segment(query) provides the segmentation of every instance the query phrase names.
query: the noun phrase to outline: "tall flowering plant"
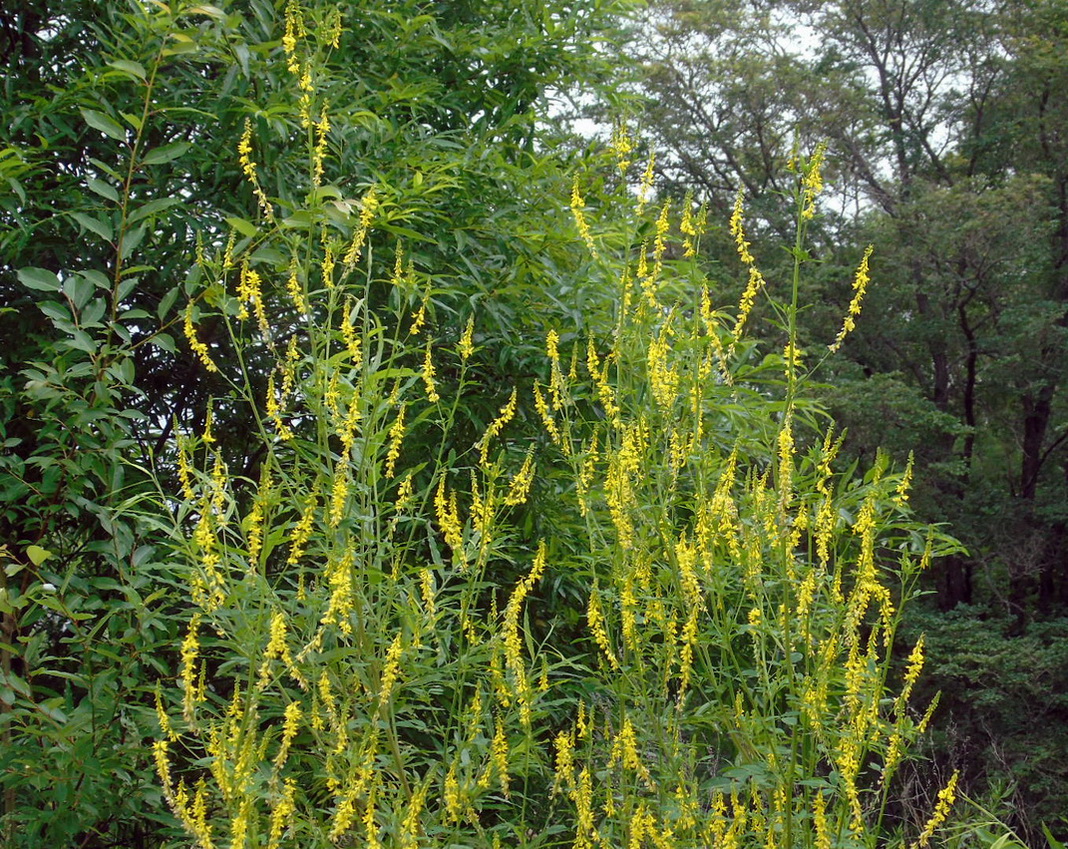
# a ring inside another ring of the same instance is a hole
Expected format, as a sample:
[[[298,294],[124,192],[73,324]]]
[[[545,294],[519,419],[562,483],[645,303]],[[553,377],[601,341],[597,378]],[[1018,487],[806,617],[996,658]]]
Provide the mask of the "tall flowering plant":
[[[245,130],[237,154],[260,216],[196,258],[204,287],[186,309],[186,339],[206,370],[226,368],[198,327],[210,312],[230,330],[233,394],[217,402],[255,409],[261,451],[241,476],[230,471],[209,428],[179,437],[180,494],[173,534],[191,607],[175,680],[158,691],[155,759],[163,796],[191,841],[200,847],[367,846],[830,846],[929,843],[953,802],[955,779],[914,832],[891,830],[886,819],[897,769],[934,708],[910,702],[923,660],[922,643],[913,646],[902,674],[891,663],[895,633],[918,574],[949,540],[911,521],[907,507],[910,468],[895,475],[882,457],[862,480],[835,470],[841,438],[815,429],[795,320],[804,228],[814,213],[822,154],[798,167],[798,244],[791,296],[778,300],[749,249],[741,197],[730,224],[746,282],[738,309],[720,310],[698,269],[705,216],[687,199],[680,214],[660,203],[635,258],[614,249],[644,217],[653,169],[647,168],[637,207],[603,244],[576,179],[570,201],[591,274],[614,281],[605,334],[547,326],[544,371],[505,389],[478,435],[458,426],[458,410],[478,393],[478,315],[451,337],[434,327],[433,280],[381,225],[394,199],[378,184],[349,199],[329,193],[330,110],[317,100],[315,56],[334,42],[330,26],[311,27],[291,1],[281,42],[308,151],[308,204],[284,219],[262,187],[255,132]],[[551,483],[557,527],[517,554],[517,516],[540,481]],[[780,314],[786,345],[759,363],[745,331],[761,298]],[[568,581],[580,588],[579,632],[530,611]],[[866,254],[847,321],[832,347],[843,343],[868,281]],[[669,259],[676,218],[684,258]]]

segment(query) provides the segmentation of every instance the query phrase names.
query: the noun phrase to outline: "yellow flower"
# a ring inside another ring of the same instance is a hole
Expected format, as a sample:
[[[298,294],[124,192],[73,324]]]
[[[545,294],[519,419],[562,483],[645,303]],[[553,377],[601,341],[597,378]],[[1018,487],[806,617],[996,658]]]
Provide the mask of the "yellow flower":
[[[855,317],[860,314],[863,299],[870,279],[869,272],[869,260],[873,251],[873,245],[869,245],[866,250],[858,267],[853,285],[853,295],[841,329],[833,342],[829,347],[830,351],[835,352],[840,348],[846,336],[855,329]]]
[[[533,479],[534,467],[532,451],[528,451],[523,464],[511,481],[503,503],[507,506],[517,506],[525,503],[529,494]]]
[[[304,289],[300,282],[300,264],[295,255],[289,261],[289,276],[285,283],[285,289],[297,310],[302,315],[308,315],[309,311],[308,306],[308,298],[304,298]]]
[[[593,236],[585,215],[585,201],[581,194],[579,178],[576,174],[573,183],[570,206],[576,225],[583,240],[594,258],[598,256]]]
[[[479,443],[480,451],[480,461],[483,467],[488,466],[488,454],[491,441],[500,434],[503,429],[514,417],[517,407],[517,390],[513,387],[509,400],[505,405],[501,407],[499,415],[491,422]]]
[[[909,498],[909,491],[912,481],[914,465],[914,453],[910,451],[907,462],[906,467],[896,491],[893,499],[895,504],[900,507],[904,507]]]
[[[422,376],[425,386],[428,399],[431,403],[436,403],[441,399],[436,389],[435,376],[435,369],[432,354],[432,347],[429,339],[426,346],[422,372]]]
[[[409,331],[412,336],[418,336],[425,324],[426,319],[427,303],[428,298],[425,296],[413,318],[412,324]]]
[[[924,636],[921,635],[909,656],[908,663],[904,680],[904,686],[899,698],[902,704],[907,701],[915,684],[918,679],[924,664]]]
[[[252,157],[252,129],[250,119],[246,118],[243,133],[238,145],[239,163],[243,173],[248,181],[252,186],[260,207],[268,218],[273,218],[273,209],[258,181],[256,164]]]
[[[206,344],[198,339],[193,322],[193,305],[191,301],[187,306],[184,316],[184,333],[191,348],[201,362],[208,371],[218,373],[219,369],[212,359]]]
[[[292,778],[286,778],[280,797],[275,803],[270,815],[268,849],[276,849],[280,841],[287,824],[295,812],[296,779]]]
[[[405,425],[406,401],[400,405],[397,416],[389,432],[390,444],[387,455],[385,473],[387,479],[394,479],[396,462],[399,456],[402,443],[405,432]]]
[[[653,255],[654,267],[652,274],[652,279],[658,279],[662,270],[664,253],[666,249],[666,239],[670,226],[670,211],[671,203],[670,198],[664,202],[656,224]]]
[[[750,244],[745,237],[743,222],[744,204],[744,189],[738,189],[733,210],[729,225],[730,234],[734,237],[737,251],[742,262],[750,266],[755,260],[749,250]]]
[[[640,216],[648,200],[655,178],[655,164],[656,160],[655,153],[652,153],[648,161],[638,191],[638,200],[636,206],[636,213]]]
[[[802,181],[803,196],[801,217],[806,220],[811,219],[815,213],[815,199],[822,190],[823,186],[822,173],[822,166],[827,147],[825,143],[820,143],[817,147],[807,165]]]
[[[946,786],[939,792],[935,808],[917,841],[912,844],[913,849],[927,846],[936,829],[947,819],[950,810],[956,799],[956,789],[960,773],[954,772]]]
[[[593,637],[612,669],[618,671],[621,667],[612,649],[605,626],[605,618],[601,608],[598,588],[595,583],[590,592],[587,607],[587,621]]]
[[[313,175],[313,185],[319,186],[322,180],[327,143],[327,135],[331,129],[327,111],[324,107],[320,114],[320,121],[315,125],[316,143],[312,153]]]
[[[472,314],[468,319],[464,332],[459,342],[458,349],[462,361],[466,362],[471,357],[474,352],[474,348],[472,339],[473,335],[473,326],[474,318]]]
[[[499,781],[502,792],[506,798],[510,798],[508,764],[509,747],[508,740],[499,717],[496,721],[496,727],[491,749],[491,759]]]
[[[286,762],[291,744],[297,733],[302,715],[300,703],[294,701],[287,705],[284,712],[284,722],[282,736],[279,750],[273,762],[276,768],[281,768]]]
[[[358,262],[374,219],[375,213],[380,205],[376,186],[371,186],[361,201],[361,210],[357,226],[351,243],[343,259],[344,264],[351,267]]]
[[[617,166],[622,176],[625,174],[631,163],[628,157],[633,150],[633,144],[627,127],[623,124],[617,124],[613,131],[611,143],[611,147],[616,156],[617,162]]]
[[[192,722],[196,705],[199,699],[196,684],[196,676],[199,653],[198,632],[201,620],[201,614],[197,611],[190,621],[181,649],[181,661],[179,677],[183,687],[184,695],[184,705],[183,714],[187,722]]]
[[[304,507],[301,517],[293,531],[290,542],[290,553],[287,560],[287,565],[293,566],[299,563],[312,532],[318,501],[318,484],[312,490]]]

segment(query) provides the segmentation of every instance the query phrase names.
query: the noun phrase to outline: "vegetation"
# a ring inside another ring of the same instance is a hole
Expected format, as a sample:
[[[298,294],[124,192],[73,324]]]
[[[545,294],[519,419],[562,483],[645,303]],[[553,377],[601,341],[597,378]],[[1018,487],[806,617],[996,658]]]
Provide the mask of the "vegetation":
[[[1061,634],[1065,613],[1065,409],[1066,339],[1064,96],[1065,6],[1055,2],[988,3],[879,0],[754,4],[727,2],[654,4],[632,49],[643,63],[644,126],[658,148],[661,179],[678,198],[695,185],[721,217],[730,209],[736,185],[746,185],[756,217],[754,240],[768,257],[792,227],[782,163],[799,141],[804,149],[826,140],[829,184],[836,196],[810,234],[810,254],[819,261],[800,321],[813,332],[829,333],[849,297],[847,283],[862,245],[875,243],[868,316],[849,345],[821,369],[822,397],[849,436],[844,453],[867,463],[881,447],[902,463],[912,450],[920,470],[913,505],[927,520],[948,523],[967,549],[946,558],[922,581],[932,612],[921,621],[930,638],[932,681],[958,693],[961,616],[983,641],[984,690],[1026,698],[997,658],[1013,656],[1037,634]],[[1068,737],[1048,731],[1063,726],[1063,685],[1055,675],[1026,697],[1051,708],[1041,746],[1031,748],[1021,727],[975,710],[978,691],[943,707],[944,726],[953,726],[956,743],[937,752],[942,765],[962,768],[964,786],[975,795],[1011,786],[1015,824],[1041,846],[1041,824],[1063,815]]]
[[[1019,679],[963,697],[980,678],[961,615],[910,614],[929,574],[970,561],[931,510],[961,448],[916,436],[918,459],[888,454],[909,442],[870,414],[852,363],[864,363],[862,309],[920,289],[867,290],[881,253],[932,249],[874,215],[849,223],[824,207],[825,181],[845,160],[815,138],[794,144],[765,172],[790,207],[785,213],[747,176],[728,201],[698,182],[705,205],[660,179],[622,122],[605,149],[577,151],[542,119],[549,91],[579,86],[606,104],[621,99],[612,64],[627,10],[619,3],[350,3],[70,3],[0,12],[5,56],[2,229],[2,366],[0,731],[1,841],[5,846],[657,846],[1018,845],[1020,839],[982,806],[959,798],[965,772],[924,770],[919,760],[940,699],[921,675],[927,652],[941,650],[935,679],[953,677],[952,715],[984,704],[1008,736]],[[1001,207],[1030,211],[1045,178],[967,195],[993,219],[953,248],[964,262],[1022,263]],[[878,375],[925,426],[968,442],[969,470],[983,457],[977,420],[961,422],[900,375]],[[848,289],[837,306],[825,294],[841,249]],[[1057,669],[1057,649],[1031,641],[1034,662]],[[1052,405],[1041,445],[1044,464],[1057,449]],[[858,421],[859,441],[843,435],[827,410]],[[898,205],[934,209],[935,187]]]

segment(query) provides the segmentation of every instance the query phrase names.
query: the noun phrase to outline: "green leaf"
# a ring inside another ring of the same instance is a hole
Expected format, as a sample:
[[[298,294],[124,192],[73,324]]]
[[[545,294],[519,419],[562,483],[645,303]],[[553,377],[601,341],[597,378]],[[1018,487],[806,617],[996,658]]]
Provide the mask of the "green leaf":
[[[122,280],[116,290],[116,301],[120,303],[135,289],[139,281],[138,277],[127,277]]]
[[[128,60],[116,60],[108,63],[109,66],[143,81],[147,80],[147,75],[144,67],[139,62]]]
[[[27,555],[35,566],[39,566],[48,559],[53,556],[52,552],[40,546],[34,544],[27,546],[26,551]]]
[[[65,341],[66,346],[92,354],[96,352],[96,345],[88,334],[83,331],[75,329],[71,335],[71,338]]]
[[[182,156],[192,145],[187,142],[177,142],[152,149],[146,154],[142,160],[142,165],[151,165],[160,164],[172,161]]]
[[[225,220],[229,225],[243,235],[254,239],[258,234],[258,230],[254,224],[242,218],[234,217],[227,217]]]
[[[153,345],[161,349],[170,353],[174,353],[177,349],[173,337],[169,334],[160,332],[153,335],[150,340]]]
[[[96,234],[106,241],[110,243],[113,238],[113,229],[110,222],[84,213],[75,212],[70,215],[82,226],[83,230],[87,230]]]
[[[18,270],[17,274],[20,281],[24,286],[33,290],[55,292],[60,290],[61,286],[59,279],[53,272],[41,268],[31,267]]]
[[[170,197],[153,199],[135,209],[130,215],[128,220],[131,224],[143,218],[174,206],[182,202],[182,198]]]
[[[94,286],[92,282],[81,275],[74,275],[63,282],[63,290],[74,306],[75,310],[80,311],[86,305],[93,294],[94,290]]]
[[[170,311],[174,304],[179,294],[179,287],[174,287],[162,296],[157,311],[157,316],[162,322]]]
[[[107,308],[104,298],[96,298],[87,305],[80,316],[79,323],[84,327],[98,326],[100,320],[106,312]]]
[[[119,203],[119,195],[116,189],[109,184],[97,178],[89,177],[87,181],[88,188],[92,191],[108,200]]]
[[[126,141],[127,135],[127,131],[117,122],[105,114],[84,108],[80,110],[87,124],[114,139],[120,141]]]
[[[121,255],[125,258],[129,257],[138,247],[146,234],[146,229],[143,225],[126,231],[122,236],[120,240],[119,248]]]
[[[79,274],[91,283],[97,288],[106,291],[110,291],[112,287],[112,281],[108,276],[98,269],[86,269]],[[133,269],[127,268],[127,273],[130,273]]]

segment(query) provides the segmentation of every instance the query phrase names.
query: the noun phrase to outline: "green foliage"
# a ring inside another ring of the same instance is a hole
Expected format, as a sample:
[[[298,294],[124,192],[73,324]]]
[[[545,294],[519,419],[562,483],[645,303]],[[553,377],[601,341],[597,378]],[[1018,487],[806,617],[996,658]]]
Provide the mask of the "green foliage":
[[[1066,623],[1060,619],[1034,623],[1021,635],[1010,616],[978,617],[976,611],[964,607],[945,614],[915,616],[911,627],[926,631],[930,661],[922,690],[943,692],[939,718],[932,743],[939,749],[958,753],[959,762],[975,772],[971,777],[975,785],[1007,788],[1002,809],[1008,822],[1023,834],[1039,834],[1043,821],[1063,838],[1064,823],[1057,821],[1063,812],[1058,800],[1066,794],[1061,766],[1068,755],[1068,736],[1062,733],[1065,723],[1068,658]]]
[[[862,481],[831,471],[838,444],[812,427],[817,411],[806,397],[796,320],[803,251],[797,250],[793,297],[770,305],[788,339],[784,354],[760,355],[741,332],[764,283],[745,244],[740,205],[732,225],[751,284],[736,315],[716,311],[693,261],[667,261],[671,206],[663,206],[638,256],[618,258],[611,245],[641,243],[642,215],[595,234],[577,181],[571,211],[609,298],[599,313],[609,332],[585,336],[582,326],[547,326],[541,375],[516,375],[493,400],[500,412],[472,437],[461,412],[491,387],[478,380],[480,312],[455,341],[439,334],[399,251],[375,185],[348,222],[312,205],[283,219],[262,199],[258,237],[201,257],[198,302],[185,334],[205,366],[228,375],[236,392],[223,401],[251,406],[263,449],[256,476],[231,475],[212,428],[179,437],[180,500],[171,543],[192,603],[176,686],[159,690],[156,764],[166,800],[196,843],[326,846],[352,839],[409,846],[428,841],[467,845],[697,845],[721,840],[819,846],[850,840],[876,846],[900,761],[929,718],[908,703],[923,658],[916,646],[899,693],[892,694],[890,648],[916,574],[952,542],[907,517],[908,479],[888,474],[882,457]],[[545,476],[563,528],[518,525],[534,479]],[[800,246],[819,182],[817,157],[797,177]],[[568,617],[548,598],[543,619],[535,601],[547,580],[580,599],[586,615]],[[905,825],[925,845],[952,805],[955,777],[922,822]],[[216,358],[197,325],[225,325],[239,370]],[[242,364],[273,357],[265,400]],[[264,172],[248,136],[239,151],[254,190]],[[267,294],[262,280],[288,271],[287,300]],[[314,133],[306,149],[315,183],[322,133]],[[519,417],[519,395],[533,397],[534,422]],[[702,229],[685,209],[692,248]]]
[[[170,594],[174,576],[158,564],[159,520],[173,505],[154,497],[155,479],[170,493],[178,485],[174,429],[202,429],[210,400],[220,448],[233,466],[253,474],[260,464],[247,409],[226,400],[237,364],[218,311],[219,291],[203,292],[197,254],[222,252],[231,233],[241,254],[259,239],[254,187],[243,176],[237,149],[247,119],[254,125],[268,192],[295,237],[307,235],[310,219],[288,215],[307,208],[337,228],[359,217],[359,200],[372,182],[381,189],[380,229],[405,238],[415,269],[409,298],[446,317],[486,301],[480,342],[497,346],[487,376],[529,367],[532,350],[499,342],[530,337],[516,291],[541,292],[550,307],[571,284],[537,191],[526,195],[518,186],[555,185],[556,165],[531,147],[538,96],[562,75],[599,74],[589,50],[575,48],[603,30],[611,4],[545,6],[543,17],[513,14],[508,6],[442,4],[431,14],[420,3],[349,5],[343,20],[325,3],[303,9],[320,102],[331,106],[330,156],[335,182],[308,198],[314,180],[305,157],[292,158],[293,139],[304,133],[284,44],[285,4],[71,3],[0,10],[5,68],[0,136],[0,281],[1,387],[0,528],[5,542],[3,756],[5,845],[36,845],[44,839],[86,846],[158,841],[161,825],[175,822],[161,805],[143,740],[153,724],[152,682],[175,674],[177,613],[188,602]],[[208,373],[180,339],[189,293],[198,295],[192,311],[217,321],[198,328],[227,372]],[[246,373],[263,397],[268,356],[254,351]],[[463,414],[484,421],[492,401],[479,398]],[[287,266],[291,257],[266,254],[252,263]],[[340,23],[337,48],[322,35]],[[284,293],[285,275],[268,283]]]
[[[0,12],[18,87],[5,83],[2,145],[5,323],[21,331],[3,356],[0,481],[3,558],[0,718],[4,845],[222,845],[575,845],[926,845],[952,809],[955,775],[909,818],[898,815],[895,776],[931,715],[911,698],[924,656],[916,639],[903,674],[894,666],[894,640],[920,571],[957,544],[909,515],[909,478],[879,453],[862,476],[833,467],[841,446],[807,387],[824,345],[842,342],[865,291],[868,253],[828,334],[807,336],[803,319],[823,150],[776,178],[792,199],[785,295],[771,291],[749,249],[740,196],[727,233],[713,238],[691,200],[633,213],[626,166],[610,176],[595,165],[628,158],[620,145],[577,179],[537,140],[535,121],[548,88],[576,79],[595,85],[605,64],[591,54],[619,5],[470,2],[153,4],[131,2]],[[716,268],[717,292],[749,277],[737,310],[717,310],[697,247],[716,238],[743,260]],[[763,320],[771,345],[745,334]]]

